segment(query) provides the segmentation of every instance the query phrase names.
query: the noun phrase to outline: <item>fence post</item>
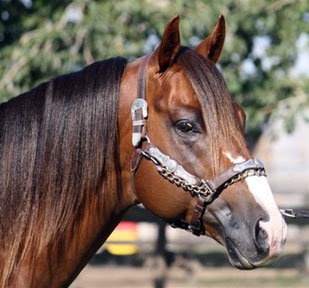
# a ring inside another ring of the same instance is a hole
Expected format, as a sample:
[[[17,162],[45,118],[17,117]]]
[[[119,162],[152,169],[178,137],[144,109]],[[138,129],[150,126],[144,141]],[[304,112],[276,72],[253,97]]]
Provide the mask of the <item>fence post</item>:
[[[154,286],[156,288],[164,288],[166,282],[167,262],[166,255],[167,257],[166,248],[166,223],[160,220],[158,224],[159,228],[158,235],[156,246],[155,255],[154,263],[155,261],[155,269]]]

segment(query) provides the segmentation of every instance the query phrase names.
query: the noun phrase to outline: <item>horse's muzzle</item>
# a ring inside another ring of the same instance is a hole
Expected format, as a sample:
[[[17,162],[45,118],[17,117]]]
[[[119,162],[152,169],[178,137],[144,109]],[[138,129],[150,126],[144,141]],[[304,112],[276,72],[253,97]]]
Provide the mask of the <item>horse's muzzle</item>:
[[[227,251],[229,260],[234,267],[244,270],[248,270],[264,266],[278,259],[280,256],[282,254],[285,242],[285,237],[284,232],[280,241],[274,241],[268,233],[263,229],[261,224],[263,221],[259,219],[254,224],[248,232],[244,231],[243,232],[241,228],[236,234],[234,230],[231,234],[230,232],[225,238],[224,241]],[[248,233],[250,231],[251,229],[251,233]]]

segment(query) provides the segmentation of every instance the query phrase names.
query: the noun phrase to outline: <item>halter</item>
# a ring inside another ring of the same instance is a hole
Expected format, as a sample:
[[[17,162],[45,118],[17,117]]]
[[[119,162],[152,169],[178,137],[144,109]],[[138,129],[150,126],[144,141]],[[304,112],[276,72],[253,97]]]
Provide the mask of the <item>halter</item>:
[[[135,192],[134,178],[135,174],[138,169],[140,161],[144,158],[154,164],[159,174],[173,184],[181,188],[186,192],[197,199],[191,219],[189,223],[181,219],[169,222],[173,227],[183,229],[189,231],[198,236],[205,233],[204,227],[202,219],[206,211],[207,206],[213,202],[220,194],[227,187],[237,182],[250,176],[266,176],[265,170],[263,164],[259,159],[253,158],[241,163],[236,164],[231,167],[213,179],[202,179],[190,173],[182,166],[178,162],[162,152],[159,148],[152,144],[147,134],[147,130],[148,106],[146,100],[146,67],[150,54],[143,59],[138,71],[137,98],[133,103],[131,107],[131,111],[133,123],[132,143],[135,148],[131,161],[131,181],[133,189]],[[142,142],[146,142],[145,146]]]

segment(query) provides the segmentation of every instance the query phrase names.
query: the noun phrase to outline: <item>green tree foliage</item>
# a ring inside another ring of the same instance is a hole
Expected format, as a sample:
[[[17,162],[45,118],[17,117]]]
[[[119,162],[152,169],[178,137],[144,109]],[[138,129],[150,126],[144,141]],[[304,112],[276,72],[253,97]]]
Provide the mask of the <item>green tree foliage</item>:
[[[28,90],[41,82],[61,74],[76,70],[95,61],[118,55],[132,59],[154,50],[162,34],[165,25],[172,16],[179,14],[181,18],[181,35],[183,44],[193,47],[210,32],[220,14],[225,16],[227,24],[227,35],[224,52],[219,66],[234,97],[245,108],[249,125],[247,129],[250,137],[256,138],[263,124],[280,104],[288,107],[286,118],[292,120],[295,112],[308,105],[308,77],[299,75],[291,77],[291,73],[300,52],[297,44],[301,38],[307,40],[309,29],[309,0],[238,0],[195,1],[179,0],[172,1],[164,0],[131,0],[109,1],[77,0],[73,1],[63,0],[52,1],[34,0],[0,0],[0,100],[2,101]]]

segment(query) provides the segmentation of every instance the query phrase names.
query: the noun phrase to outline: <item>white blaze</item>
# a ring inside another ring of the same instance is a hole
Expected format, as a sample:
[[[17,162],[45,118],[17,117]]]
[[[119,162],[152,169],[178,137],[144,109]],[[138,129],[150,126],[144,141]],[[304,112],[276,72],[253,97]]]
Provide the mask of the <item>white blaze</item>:
[[[260,222],[260,227],[266,231],[268,235],[270,249],[269,256],[272,257],[278,256],[282,251],[284,242],[286,237],[287,227],[285,222],[278,208],[269,185],[266,177],[262,176],[250,176],[245,179],[245,181],[251,194],[252,194],[255,200],[264,210],[269,216],[269,220],[267,222],[263,221]],[[230,153],[226,152],[223,154],[234,164],[240,163],[246,160],[241,156],[234,158]]]
[[[246,161],[246,159],[244,157],[240,156],[239,156],[236,158],[235,158],[228,152],[224,152],[223,154],[234,164],[240,163]]]
[[[268,235],[270,249],[269,256],[277,256],[282,253],[285,237],[286,237],[287,227],[279,210],[275,201],[267,180],[264,176],[252,176],[245,179],[248,186],[249,190],[254,197],[257,203],[267,212],[269,216],[268,222],[260,221],[260,227],[266,231]]]

